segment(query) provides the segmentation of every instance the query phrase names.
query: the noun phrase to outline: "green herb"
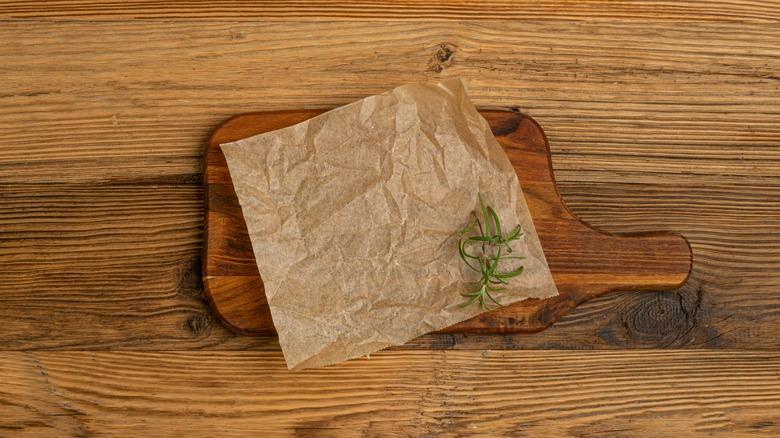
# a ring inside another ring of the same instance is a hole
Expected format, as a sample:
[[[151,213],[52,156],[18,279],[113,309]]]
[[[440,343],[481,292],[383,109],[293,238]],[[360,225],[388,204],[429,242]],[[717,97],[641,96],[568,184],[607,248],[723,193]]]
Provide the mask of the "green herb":
[[[492,207],[484,205],[480,194],[478,194],[481,211],[484,221],[484,227],[475,211],[473,221],[466,229],[461,230],[461,234],[469,233],[477,227],[479,231],[479,235],[459,239],[459,255],[469,268],[481,274],[481,279],[470,284],[478,288],[472,292],[460,294],[470,300],[461,306],[468,307],[477,302],[486,310],[490,310],[487,299],[499,306],[504,306],[492,296],[490,292],[505,289],[495,285],[508,285],[511,278],[521,275],[524,270],[524,265],[514,270],[503,274],[499,269],[499,265],[502,260],[513,259],[522,259],[526,257],[511,255],[512,251],[510,243],[520,238],[524,233],[519,225],[505,237],[502,233],[501,225],[498,216]],[[478,248],[477,254],[469,251],[474,247]]]

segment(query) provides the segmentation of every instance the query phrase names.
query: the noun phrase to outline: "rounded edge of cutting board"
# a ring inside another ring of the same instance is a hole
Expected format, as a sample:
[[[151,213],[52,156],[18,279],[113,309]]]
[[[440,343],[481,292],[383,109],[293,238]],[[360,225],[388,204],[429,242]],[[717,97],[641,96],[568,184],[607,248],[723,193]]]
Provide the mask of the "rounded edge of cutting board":
[[[670,290],[682,286],[691,274],[692,250],[686,238],[670,232],[631,234],[611,234],[598,230],[576,217],[564,203],[555,183],[547,138],[539,124],[530,117],[510,111],[484,110],[480,113],[485,117],[516,170],[538,234],[559,292],[558,296],[544,300],[530,299],[487,312],[443,330],[447,333],[528,333],[543,330],[582,303],[607,293],[626,290]],[[215,312],[225,324],[237,332],[253,336],[270,336],[275,332],[241,210],[219,145],[295,124],[320,114],[325,110],[300,110],[240,114],[227,120],[214,131],[204,155],[205,220],[203,278],[205,294]]]

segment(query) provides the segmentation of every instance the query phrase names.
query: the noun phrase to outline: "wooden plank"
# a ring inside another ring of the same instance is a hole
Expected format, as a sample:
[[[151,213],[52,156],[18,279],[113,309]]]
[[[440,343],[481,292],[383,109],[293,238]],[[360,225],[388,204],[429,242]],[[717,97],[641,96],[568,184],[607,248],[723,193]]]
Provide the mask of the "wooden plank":
[[[100,349],[275,348],[275,339],[252,340],[234,335],[215,320],[203,297],[200,262],[203,194],[199,185],[28,185],[0,186],[0,268],[3,272],[0,290],[0,349]],[[676,230],[690,237],[694,250],[694,272],[687,286],[672,293],[630,292],[590,301],[543,333],[533,335],[498,337],[470,335],[425,336],[412,342],[407,348],[467,349],[482,348],[729,348],[780,349],[780,307],[778,267],[780,188],[774,187],[643,184],[568,184],[558,185],[575,212],[602,229],[638,232],[656,229]]]
[[[529,2],[516,2],[508,0],[481,1],[451,0],[410,0],[338,2],[325,0],[301,2],[249,1],[188,2],[184,3],[171,1],[151,2],[140,0],[121,1],[47,0],[33,2],[15,1],[0,1],[0,18],[106,19],[126,18],[139,19],[181,19],[196,20],[219,19],[242,20],[386,20],[453,20],[476,19],[509,20],[638,20],[649,19],[671,21],[729,21],[750,22],[774,20],[778,18],[778,8],[773,2],[751,1],[737,1],[667,2],[650,0],[640,1],[602,1],[596,0],[572,2],[557,0],[548,0]]]
[[[22,188],[0,186],[0,268],[3,280],[0,284],[0,349],[52,348],[137,348],[196,347],[218,342],[226,337],[224,329],[213,333],[211,319],[202,296],[199,255],[203,220],[201,187],[197,185],[156,185],[97,186],[29,185]]]
[[[201,171],[200,157],[211,130],[229,116],[253,110],[332,108],[407,82],[466,77],[477,107],[487,108],[520,106],[523,112],[537,119],[548,131],[558,180],[687,183],[775,184],[780,171],[778,82],[780,35],[775,24],[704,23],[624,22],[387,22],[381,26],[368,22],[242,22],[134,21],[86,22],[6,21],[0,29],[1,94],[0,179],[3,183],[54,182],[119,182],[167,179],[172,182],[195,180]]]
[[[751,434],[776,437],[780,432],[780,355],[776,352],[683,352],[661,351],[589,352],[481,351],[384,352],[327,368],[288,373],[280,352],[179,352],[175,353],[83,352],[1,353],[0,365],[4,378],[0,383],[0,433],[10,436],[55,433],[59,436],[154,435],[163,430],[170,435],[244,436],[251,434],[282,436],[452,436],[464,434],[527,436],[661,436],[674,429],[692,436],[739,436]]]
[[[83,348],[92,349],[121,348],[262,348],[272,340],[251,341],[236,337],[212,320],[202,297],[199,262],[202,194],[199,187],[188,185],[152,188],[145,186],[72,187],[50,186],[2,189],[2,247],[0,257],[4,281],[0,284],[1,348]],[[412,343],[410,348],[610,348],[626,346],[713,348],[778,348],[779,332],[776,263],[771,251],[778,246],[777,192],[767,189],[762,191],[735,187],[708,188],[709,197],[700,197],[701,190],[694,186],[681,186],[670,192],[666,186],[638,186],[629,192],[624,186],[605,185],[594,189],[570,186],[575,204],[587,207],[586,199],[593,199],[589,219],[600,226],[639,231],[652,227],[677,229],[692,236],[697,261],[691,285],[672,294],[632,293],[597,301],[577,311],[544,334],[525,337],[494,338],[477,336],[425,337]],[[618,211],[616,226],[611,224],[613,211]]]

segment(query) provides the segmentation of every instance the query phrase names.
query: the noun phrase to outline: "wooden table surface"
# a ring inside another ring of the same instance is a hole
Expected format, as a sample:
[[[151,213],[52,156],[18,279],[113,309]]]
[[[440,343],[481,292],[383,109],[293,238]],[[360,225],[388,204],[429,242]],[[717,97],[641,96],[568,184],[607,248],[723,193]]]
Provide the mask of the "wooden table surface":
[[[451,1],[273,3],[269,2],[177,2],[0,1],[0,385],[0,436],[184,435],[419,436],[557,436],[780,435],[780,15],[780,3],[769,1],[545,1],[524,3]],[[535,118],[548,132],[559,190],[575,215],[609,232],[676,231],[688,236],[694,251],[693,275],[685,286],[672,292],[623,292],[589,302],[546,331],[531,335],[427,335],[404,346],[332,367],[288,374],[276,340],[235,335],[214,319],[204,300],[200,278],[203,217],[202,154],[211,131],[232,114],[251,111],[336,107],[404,83],[465,77],[480,108],[517,108]]]

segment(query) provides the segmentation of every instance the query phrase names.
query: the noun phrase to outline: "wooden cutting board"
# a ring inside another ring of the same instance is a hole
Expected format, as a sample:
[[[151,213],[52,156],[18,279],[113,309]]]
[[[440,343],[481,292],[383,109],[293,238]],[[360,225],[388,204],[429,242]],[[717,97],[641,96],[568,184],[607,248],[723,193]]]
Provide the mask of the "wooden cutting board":
[[[564,204],[555,185],[547,140],[540,126],[530,117],[506,111],[481,111],[515,167],[537,231],[560,295],[546,300],[530,299],[488,312],[445,329],[444,332],[479,333],[512,332],[536,332],[544,329],[583,302],[607,293],[626,290],[670,290],[683,285],[691,272],[692,256],[690,245],[682,235],[664,232],[635,235],[612,235],[596,230],[575,217]],[[205,153],[205,221],[203,278],[206,295],[218,316],[231,328],[246,335],[263,336],[276,334],[241,209],[219,144],[290,126],[322,113],[319,109],[241,114],[230,119],[215,130]]]

